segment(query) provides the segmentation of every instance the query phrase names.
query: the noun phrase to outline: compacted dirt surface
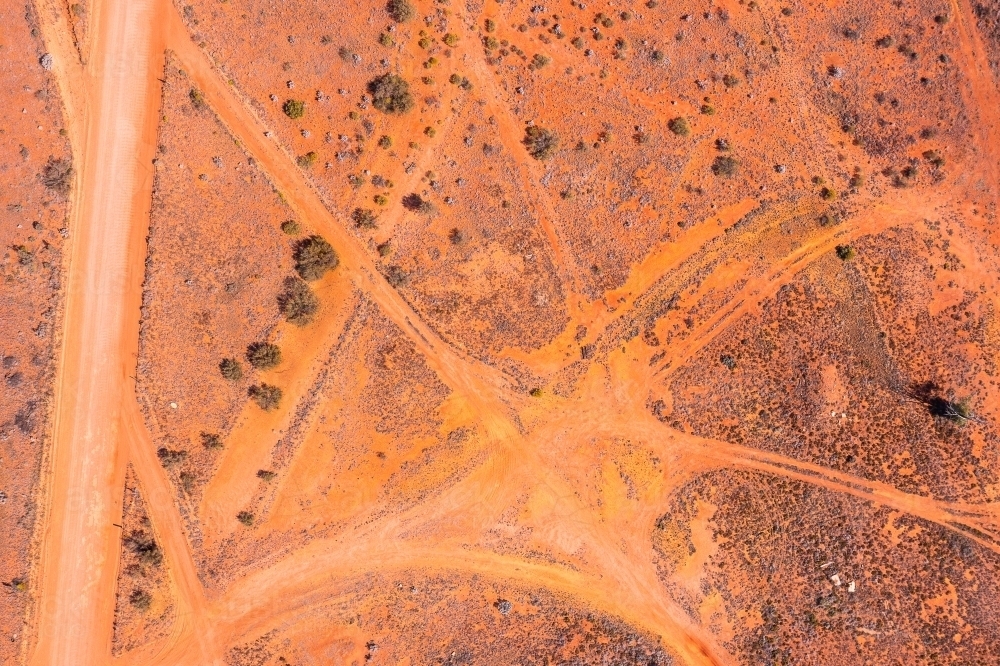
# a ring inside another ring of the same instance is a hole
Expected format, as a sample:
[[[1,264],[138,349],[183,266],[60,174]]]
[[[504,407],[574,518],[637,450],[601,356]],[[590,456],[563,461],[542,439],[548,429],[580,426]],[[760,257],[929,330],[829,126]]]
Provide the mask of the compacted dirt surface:
[[[188,0],[37,2],[0,13],[6,115],[0,128],[4,303],[0,408],[1,662],[35,664],[307,665],[312,664],[990,664],[1000,662],[1000,445],[997,200],[1000,189],[1000,8],[985,2],[804,3],[755,0],[542,3],[438,0],[345,3]]]

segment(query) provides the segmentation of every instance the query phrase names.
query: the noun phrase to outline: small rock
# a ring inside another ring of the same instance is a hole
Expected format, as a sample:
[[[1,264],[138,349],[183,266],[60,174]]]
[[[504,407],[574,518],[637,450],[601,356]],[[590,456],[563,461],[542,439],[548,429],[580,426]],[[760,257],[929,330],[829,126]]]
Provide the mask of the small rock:
[[[494,603],[494,607],[504,616],[508,615],[512,609],[512,603],[505,599],[499,599]]]

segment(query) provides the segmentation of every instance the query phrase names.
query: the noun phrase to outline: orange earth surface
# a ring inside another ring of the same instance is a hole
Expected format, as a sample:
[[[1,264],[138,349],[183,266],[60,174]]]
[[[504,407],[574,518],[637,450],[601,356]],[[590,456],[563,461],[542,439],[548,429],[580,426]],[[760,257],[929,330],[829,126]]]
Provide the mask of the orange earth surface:
[[[32,0],[0,6],[0,303],[0,664],[55,665],[680,664],[1000,664],[1000,283],[1000,3],[996,0],[790,1],[366,0],[350,3],[309,0]]]

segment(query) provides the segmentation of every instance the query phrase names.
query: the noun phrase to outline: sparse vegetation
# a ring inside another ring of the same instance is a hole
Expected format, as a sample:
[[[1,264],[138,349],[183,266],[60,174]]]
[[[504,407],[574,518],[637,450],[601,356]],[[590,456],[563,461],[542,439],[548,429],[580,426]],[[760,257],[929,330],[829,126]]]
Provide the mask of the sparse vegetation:
[[[147,591],[136,587],[131,593],[129,597],[129,603],[141,612],[146,612],[151,607],[152,601],[152,595]]]
[[[208,449],[220,449],[224,446],[222,440],[219,434],[215,433],[201,432],[200,435],[202,445]]]
[[[261,370],[265,370],[273,368],[280,364],[282,359],[281,350],[277,345],[266,342],[257,342],[250,345],[247,350],[246,357],[248,362],[255,368]]]
[[[384,272],[384,276],[387,281],[394,289],[405,285],[408,281],[409,276],[402,268],[396,265],[389,265]]]
[[[282,391],[279,387],[263,383],[262,384],[253,386],[249,389],[248,394],[253,401],[264,411],[271,411],[278,408],[283,395]]]
[[[192,105],[196,109],[202,109],[206,104],[203,94],[196,88],[192,87],[189,92],[189,99]]]
[[[727,155],[715,157],[711,168],[712,172],[717,176],[729,178],[733,176],[738,172],[739,162],[734,158]]]
[[[403,23],[412,19],[415,15],[415,10],[408,0],[389,0],[387,6],[387,10],[391,18],[398,23]]]
[[[459,39],[458,35],[451,33],[447,33],[442,37],[442,42],[448,46],[453,47],[457,46]]]
[[[255,518],[253,513],[246,511],[241,511],[236,516],[238,521],[245,526],[248,527],[253,526]]]
[[[307,284],[299,278],[290,277],[285,280],[285,291],[278,297],[279,309],[289,322],[297,326],[304,326],[312,322],[319,307],[319,300]]]
[[[282,109],[285,115],[289,118],[295,120],[303,117],[305,110],[305,102],[300,100],[289,99],[283,104]]]
[[[185,461],[188,455],[187,451],[181,450],[174,450],[162,447],[157,450],[157,455],[162,465],[168,468]]]
[[[841,260],[846,261],[853,259],[855,255],[855,251],[852,246],[848,245],[838,245],[835,249],[837,255]]]
[[[368,85],[368,91],[372,96],[372,103],[375,108],[387,114],[401,114],[410,110],[414,105],[414,100],[409,90],[409,84],[398,75],[388,73],[372,80]]]
[[[352,213],[351,218],[357,228],[372,230],[377,228],[377,215],[373,210],[369,209],[356,208]]]
[[[393,144],[390,136],[386,135],[382,135],[378,141],[378,145],[380,148],[387,149],[391,148]]]
[[[427,215],[433,215],[436,211],[435,207],[430,201],[422,198],[419,194],[411,193],[403,198],[402,203],[407,210],[420,213]]]
[[[552,157],[559,145],[559,138],[553,131],[534,125],[526,127],[525,136],[522,142],[527,149],[530,156],[537,160],[543,161]]]
[[[314,151],[310,151],[305,154],[298,157],[297,159],[297,163],[300,168],[309,168],[315,163],[318,158],[318,154]]]
[[[282,232],[288,235],[293,236],[298,235],[301,231],[300,226],[297,221],[293,220],[287,220],[282,222],[280,226]]]
[[[243,376],[242,366],[240,362],[233,358],[225,358],[220,363],[219,368],[222,375],[227,380],[235,382],[241,380]]]
[[[339,263],[339,257],[330,244],[323,238],[317,235],[313,235],[298,243],[294,255],[296,272],[305,280],[312,281],[320,279],[329,270],[335,269]]]
[[[690,135],[690,126],[686,118],[682,117],[675,117],[668,122],[668,129],[677,136],[686,137]]]
[[[69,159],[58,159],[50,157],[45,166],[43,167],[40,178],[44,186],[50,190],[62,196],[67,196],[71,188],[74,170]]]
[[[272,471],[262,469],[257,472],[256,476],[266,482],[269,482],[275,478],[276,478],[276,473]]]

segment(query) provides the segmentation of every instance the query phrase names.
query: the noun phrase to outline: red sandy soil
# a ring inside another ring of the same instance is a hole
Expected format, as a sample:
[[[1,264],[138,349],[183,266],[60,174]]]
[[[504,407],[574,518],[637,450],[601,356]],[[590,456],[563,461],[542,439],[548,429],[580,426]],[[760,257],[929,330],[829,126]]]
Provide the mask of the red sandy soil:
[[[61,332],[63,249],[67,233],[67,191],[53,180],[48,188],[42,179],[47,166],[55,165],[60,174],[73,165],[68,140],[62,135],[63,111],[55,79],[39,62],[46,50],[38,31],[38,20],[32,7],[10,5],[0,8],[0,99],[5,110],[0,126],[0,290],[3,306],[0,315],[0,523],[4,527],[0,544],[0,663],[16,663],[24,654],[26,644],[23,626],[37,590],[32,579],[32,539],[38,517],[38,484],[45,442],[49,440],[56,348]],[[72,173],[64,179],[67,189],[75,182]]]
[[[996,379],[998,112],[992,13],[964,2],[904,4],[652,3],[418,3],[410,20],[396,25],[380,1],[351,9],[311,2],[154,2],[154,33],[122,32],[125,4],[106,0],[88,9],[103,21],[89,61],[141,53],[148,70],[80,79],[104,91],[127,91],[144,80],[145,96],[117,119],[76,87],[72,67],[56,68],[73,119],[92,116],[97,127],[145,127],[139,149],[156,167],[155,183],[136,178],[125,194],[150,205],[119,209],[119,236],[89,212],[102,195],[101,177],[127,162],[85,164],[80,228],[96,238],[132,237],[121,257],[131,269],[107,298],[67,308],[67,334],[104,312],[122,313],[106,375],[92,404],[67,403],[77,419],[119,427],[89,459],[101,472],[94,509],[52,520],[38,570],[43,599],[33,663],[110,662],[114,592],[132,579],[107,553],[133,550],[109,536],[130,460],[163,561],[175,615],[169,632],[143,631],[118,594],[118,622],[136,639],[117,664],[471,663],[994,663],[1000,539]],[[277,300],[307,234],[326,237],[338,254],[339,266],[309,284],[320,306],[307,326],[281,320]],[[57,426],[50,504],[79,490],[80,437]],[[281,363],[226,381],[218,363],[265,339],[281,347]],[[413,107],[398,116],[375,109],[366,86],[387,71],[409,81]],[[67,337],[59,395],[104,366],[81,365],[83,334]],[[532,157],[523,141],[533,124],[560,137],[551,155]],[[46,40],[67,51],[67,16],[54,12],[44,27]],[[282,389],[279,404],[265,411],[247,393],[262,382]],[[99,253],[74,254],[77,280],[100,273]],[[66,623],[71,591],[96,619]],[[306,102],[300,119],[281,111],[288,99]],[[286,218],[300,223],[297,237],[278,230]],[[91,133],[85,156],[105,144]],[[109,529],[85,533],[86,518]]]

